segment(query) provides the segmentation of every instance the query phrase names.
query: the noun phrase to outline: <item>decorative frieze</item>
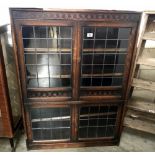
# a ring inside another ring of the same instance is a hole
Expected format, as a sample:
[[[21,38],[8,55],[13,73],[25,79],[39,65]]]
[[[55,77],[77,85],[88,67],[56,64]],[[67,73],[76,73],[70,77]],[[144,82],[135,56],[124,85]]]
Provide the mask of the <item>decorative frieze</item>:
[[[70,96],[71,94],[71,92],[69,91],[28,91],[27,94],[28,98],[33,98],[48,97],[61,97]]]
[[[93,12],[94,13],[90,12],[68,12],[70,11],[65,12],[49,11],[23,11],[13,10],[13,18],[18,19],[36,19],[34,20],[41,19],[45,20],[50,19],[67,20],[87,20],[85,21],[90,20],[88,21],[93,20],[106,21],[110,20],[117,21],[138,21],[139,19],[139,14],[129,13],[131,14],[126,13],[112,12],[107,13]]]

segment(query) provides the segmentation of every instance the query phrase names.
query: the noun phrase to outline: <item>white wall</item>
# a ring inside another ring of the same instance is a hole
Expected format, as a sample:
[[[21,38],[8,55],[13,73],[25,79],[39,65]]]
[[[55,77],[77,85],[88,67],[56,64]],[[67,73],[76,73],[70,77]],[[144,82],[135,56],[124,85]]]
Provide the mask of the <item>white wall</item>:
[[[155,10],[155,0],[1,0],[0,5],[0,25],[2,25],[8,23],[9,23],[9,13],[8,8],[11,7],[29,7],[50,8],[54,8],[73,9],[92,9],[111,10],[123,10],[138,11],[151,10]]]

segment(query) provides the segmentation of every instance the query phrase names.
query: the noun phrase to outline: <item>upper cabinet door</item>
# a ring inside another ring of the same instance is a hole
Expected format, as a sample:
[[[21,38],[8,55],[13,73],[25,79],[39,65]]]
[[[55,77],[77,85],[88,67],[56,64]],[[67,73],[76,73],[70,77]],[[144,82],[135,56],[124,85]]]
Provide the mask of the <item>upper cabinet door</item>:
[[[130,70],[126,69],[130,62],[127,62],[127,57],[129,58],[131,56],[129,47],[132,31],[132,27],[113,26],[112,23],[109,27],[108,25],[91,26],[91,24],[87,25],[81,26],[81,68],[80,91],[80,98],[90,97],[92,100],[92,97],[99,96],[113,98],[122,98],[123,92],[125,89],[125,83],[124,83],[127,78],[126,76]]]
[[[49,24],[34,24],[36,25],[26,24],[27,25],[22,24],[21,29],[22,44],[23,54],[21,54],[23,58],[23,63],[22,70],[24,70],[24,74],[22,82],[23,86],[23,92],[26,94],[27,98],[33,98],[31,99],[42,98],[50,99],[52,98],[56,99],[58,96],[61,101],[61,97],[63,99],[71,98],[72,94],[72,68],[73,46],[74,42],[73,35],[74,28],[73,25],[65,24],[54,25],[47,23]]]

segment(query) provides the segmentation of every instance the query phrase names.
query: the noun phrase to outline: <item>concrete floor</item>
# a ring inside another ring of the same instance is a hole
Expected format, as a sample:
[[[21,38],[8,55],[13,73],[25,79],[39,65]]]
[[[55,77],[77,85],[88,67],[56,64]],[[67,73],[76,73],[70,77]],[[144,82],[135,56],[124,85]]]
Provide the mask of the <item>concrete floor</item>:
[[[126,152],[130,151],[135,152],[155,152],[155,135],[151,135],[137,132],[129,129],[124,129],[124,130],[121,137],[120,145],[118,146],[110,146],[92,147],[74,148],[57,149],[43,150],[32,150],[29,152],[37,152],[35,151],[48,152]],[[27,150],[26,148],[25,137],[24,135],[20,135],[17,141],[16,146],[16,152],[26,152]],[[0,152],[10,152],[11,150],[9,142],[7,139],[0,139]]]

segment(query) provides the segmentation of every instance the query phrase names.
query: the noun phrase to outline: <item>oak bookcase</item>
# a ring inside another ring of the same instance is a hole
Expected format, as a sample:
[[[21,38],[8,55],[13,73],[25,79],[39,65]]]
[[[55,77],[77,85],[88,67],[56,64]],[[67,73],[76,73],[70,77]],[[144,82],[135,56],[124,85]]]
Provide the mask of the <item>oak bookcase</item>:
[[[136,39],[136,33],[140,17],[140,13],[135,12],[123,11],[81,10],[50,10],[27,8],[23,9],[17,8],[11,8],[10,10],[16,60],[19,78],[21,85],[23,100],[23,115],[27,137],[27,145],[28,149],[54,148],[59,147],[74,147],[100,145],[115,145],[119,143],[122,128],[122,124],[124,113],[124,108],[129,95],[132,67],[131,65],[134,60],[134,46]]]

